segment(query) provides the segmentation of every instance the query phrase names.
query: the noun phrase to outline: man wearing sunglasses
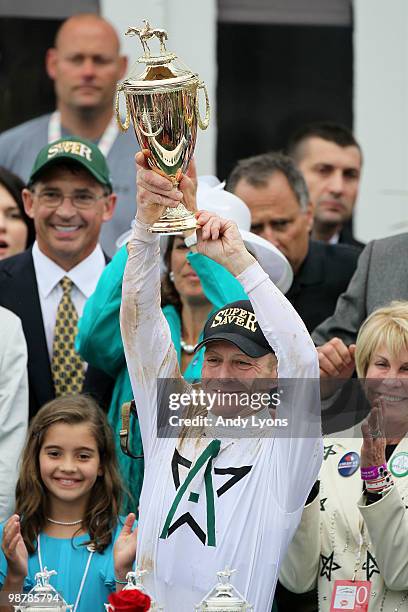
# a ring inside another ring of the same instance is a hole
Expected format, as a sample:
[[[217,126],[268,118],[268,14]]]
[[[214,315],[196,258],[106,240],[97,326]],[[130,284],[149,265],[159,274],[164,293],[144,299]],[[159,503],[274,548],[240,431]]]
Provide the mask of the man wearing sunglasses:
[[[28,347],[28,366],[30,401],[30,416],[34,415],[43,404],[56,396],[73,394],[85,390],[93,392],[102,403],[107,399],[106,377],[81,362],[74,349],[76,325],[87,299],[93,292],[107,261],[98,241],[102,224],[112,218],[116,202],[105,158],[96,145],[84,139],[71,137],[59,139],[40,150],[32,169],[27,188],[23,190],[24,207],[28,216],[34,220],[37,237],[32,249],[3,261],[0,267],[0,304],[16,313],[21,318]]]

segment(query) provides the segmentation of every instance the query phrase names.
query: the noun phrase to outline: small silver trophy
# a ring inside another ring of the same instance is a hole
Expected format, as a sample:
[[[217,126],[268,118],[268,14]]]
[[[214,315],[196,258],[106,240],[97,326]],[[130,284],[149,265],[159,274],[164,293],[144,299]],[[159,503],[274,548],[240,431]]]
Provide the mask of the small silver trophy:
[[[149,612],[163,612],[164,609],[160,606],[157,603],[147,591],[143,584],[142,580],[142,576],[148,573],[147,570],[139,570],[137,569],[133,572],[128,572],[126,576],[127,584],[123,590],[130,590],[137,589],[146,595],[150,596],[151,602]],[[110,604],[105,604],[105,610],[109,612],[115,612],[115,607]]]
[[[45,566],[43,571],[36,574],[35,577],[37,584],[26,594],[24,602],[14,607],[14,612],[72,612],[74,606],[66,604],[63,598],[49,583],[49,577],[58,573],[54,570],[48,571]]]
[[[195,612],[203,612],[207,611],[218,612],[253,612],[253,608],[230,582],[231,575],[236,571],[226,567],[223,571],[217,572],[219,582],[205,597],[199,604],[195,606]]]

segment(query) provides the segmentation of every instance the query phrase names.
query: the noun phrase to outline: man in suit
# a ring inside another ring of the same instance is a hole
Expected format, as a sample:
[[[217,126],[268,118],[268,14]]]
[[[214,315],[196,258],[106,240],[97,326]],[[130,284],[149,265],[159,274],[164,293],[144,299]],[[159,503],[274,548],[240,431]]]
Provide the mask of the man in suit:
[[[339,297],[334,313],[317,327],[312,334],[314,341],[318,346],[321,374],[343,378],[348,378],[354,369],[354,347],[359,329],[361,325],[368,315],[376,309],[387,304],[393,300],[408,300],[408,270],[404,256],[408,249],[408,233],[397,235],[370,242],[361,253],[357,268],[344,294]]]
[[[32,169],[27,188],[23,190],[24,207],[28,216],[34,220],[37,237],[32,249],[0,262],[0,305],[11,310],[21,319],[28,349],[29,404],[30,417],[34,415],[43,404],[56,396],[78,392],[83,388],[95,392],[100,401],[108,390],[106,376],[101,377],[94,369],[88,368],[84,384],[84,367],[74,349],[74,341],[77,318],[81,315],[86,300],[93,292],[107,261],[98,242],[102,224],[112,218],[116,202],[106,161],[96,145],[87,140],[72,137],[59,139],[40,150]]]
[[[290,158],[277,153],[269,153],[239,161],[227,181],[227,189],[242,199],[250,207],[252,221],[251,230],[269,241],[282,251],[292,266],[294,273],[293,283],[286,295],[300,315],[310,331],[334,311],[338,296],[345,290],[356,266],[359,253],[357,249],[348,245],[333,245],[309,239],[313,223],[313,205],[310,201],[304,179]]]
[[[314,223],[312,233],[314,239],[334,244],[339,243],[351,244],[356,247],[362,249],[365,245],[354,238],[351,229],[352,214],[358,194],[362,163],[362,156],[361,149],[350,130],[339,124],[328,122],[319,122],[304,126],[294,134],[288,145],[288,152],[305,178],[311,200],[314,206]]]
[[[28,178],[38,149],[63,136],[76,135],[97,143],[108,162],[118,203],[111,221],[102,227],[100,242],[105,252],[110,256],[114,255],[116,239],[129,228],[134,215],[136,181],[134,163],[134,155],[138,148],[133,128],[122,134],[118,128],[114,114],[114,98],[118,81],[122,79],[126,71],[127,59],[120,52],[120,43],[117,33],[110,23],[97,14],[83,14],[73,15],[63,23],[56,34],[54,47],[48,50],[46,56],[46,71],[55,84],[56,108],[53,113],[34,118],[0,134],[0,164],[20,176],[25,182]]]

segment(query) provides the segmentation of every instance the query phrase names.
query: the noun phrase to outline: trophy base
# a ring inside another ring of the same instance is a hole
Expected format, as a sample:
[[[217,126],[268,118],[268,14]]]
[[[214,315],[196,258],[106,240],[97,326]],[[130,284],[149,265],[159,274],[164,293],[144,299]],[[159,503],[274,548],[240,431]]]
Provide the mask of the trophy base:
[[[186,232],[197,229],[197,223],[194,214],[190,212],[180,203],[176,208],[167,208],[166,210],[160,219],[148,228],[148,232],[169,235],[182,235]]]

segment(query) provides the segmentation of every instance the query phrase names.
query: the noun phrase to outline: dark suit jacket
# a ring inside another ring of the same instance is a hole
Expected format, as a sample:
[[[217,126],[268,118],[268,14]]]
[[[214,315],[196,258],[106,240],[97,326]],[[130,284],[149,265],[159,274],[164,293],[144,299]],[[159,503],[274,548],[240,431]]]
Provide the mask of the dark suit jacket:
[[[338,296],[345,291],[356,267],[360,251],[350,245],[331,245],[323,242],[311,240],[308,253],[301,267],[295,276],[292,285],[286,295],[303,320],[309,332],[312,330],[334,312]]]
[[[354,236],[350,227],[347,225],[342,228],[339,237],[339,244],[348,244],[353,246],[357,248],[361,251],[366,245],[362,242],[357,240]]]
[[[35,414],[43,404],[55,397],[49,357],[35,272],[31,248],[21,254],[8,258],[0,262],[0,305],[10,310],[20,317],[28,348],[29,409],[30,418]],[[92,394],[105,409],[108,405],[113,385],[112,379],[105,374],[89,366],[85,379],[83,391]]]

